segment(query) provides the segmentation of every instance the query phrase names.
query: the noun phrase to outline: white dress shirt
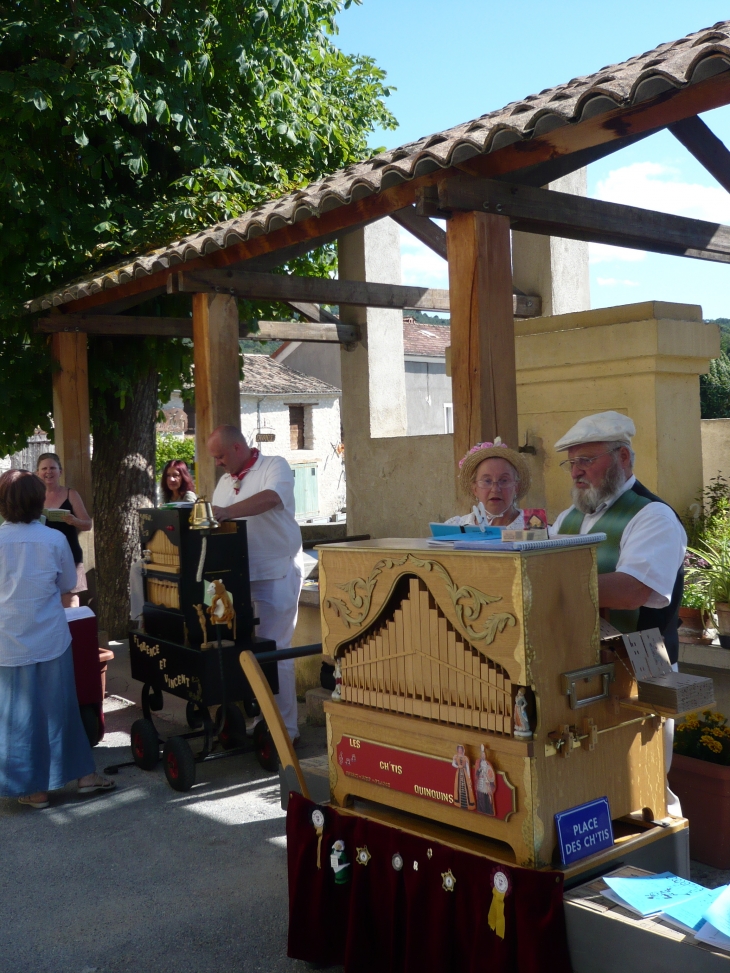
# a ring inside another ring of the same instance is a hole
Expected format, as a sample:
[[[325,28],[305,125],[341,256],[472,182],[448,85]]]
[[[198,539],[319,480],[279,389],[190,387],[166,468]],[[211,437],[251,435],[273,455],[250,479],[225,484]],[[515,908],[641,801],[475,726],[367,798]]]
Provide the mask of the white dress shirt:
[[[477,520],[473,511],[465,515],[457,515],[446,520],[443,524],[458,526],[464,526],[468,525],[477,526]],[[520,529],[524,528],[524,522],[523,511],[520,509],[514,520],[506,527],[513,529]],[[492,521],[503,515],[495,515],[491,518],[488,511],[487,516],[488,526],[492,526]]]
[[[283,457],[259,455],[254,465],[242,480],[238,481],[229,474],[223,474],[216,487],[212,499],[213,506],[226,507],[267,490],[273,490],[279,497],[281,502],[271,509],[261,514],[238,519],[247,522],[250,581],[281,579],[286,576],[292,562],[300,552],[302,545],[301,530],[295,519],[294,484],[294,475],[289,465]],[[238,494],[233,488],[240,485]]]
[[[35,521],[29,524],[4,522],[0,527],[0,666],[21,666],[53,660],[65,652],[72,640],[60,595],[69,591],[77,584],[77,572],[67,539],[58,531]]]
[[[647,608],[659,609],[669,605],[677,573],[684,559],[687,540],[685,531],[673,510],[666,503],[652,502],[642,508],[627,525],[623,532],[620,543],[620,556],[614,571],[628,574],[653,590],[644,604]],[[601,504],[593,514],[585,514],[579,533],[584,534],[592,532],[603,515],[621,495],[634,485],[636,478],[632,475],[617,493]],[[560,533],[560,528],[568,513],[576,508],[572,506],[559,515],[550,530],[550,537]]]

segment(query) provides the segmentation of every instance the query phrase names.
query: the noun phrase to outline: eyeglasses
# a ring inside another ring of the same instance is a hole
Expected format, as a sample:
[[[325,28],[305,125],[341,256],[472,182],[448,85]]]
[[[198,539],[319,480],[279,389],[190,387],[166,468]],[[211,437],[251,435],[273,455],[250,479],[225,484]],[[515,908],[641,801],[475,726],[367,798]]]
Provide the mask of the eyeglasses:
[[[597,460],[603,456],[608,455],[622,448],[620,445],[591,457],[578,457],[563,461],[559,464],[561,468],[569,470],[576,467],[583,468],[587,468],[593,465]]]
[[[482,478],[475,481],[476,484],[483,489],[490,490],[494,488],[502,492],[515,485],[516,481],[512,478],[504,477],[495,481],[489,478]]]

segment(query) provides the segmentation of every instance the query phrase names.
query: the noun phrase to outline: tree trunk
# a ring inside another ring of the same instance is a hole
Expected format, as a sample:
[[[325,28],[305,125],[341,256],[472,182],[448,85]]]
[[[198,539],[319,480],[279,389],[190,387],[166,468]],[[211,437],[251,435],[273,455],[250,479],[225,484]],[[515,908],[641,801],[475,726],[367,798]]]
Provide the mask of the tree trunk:
[[[99,627],[113,638],[126,638],[129,619],[129,571],[132,560],[139,555],[139,530],[137,509],[155,504],[155,423],[157,408],[157,372],[152,368],[136,385],[132,393],[126,396],[125,407],[121,408],[118,398],[109,393],[104,394],[107,423],[107,429],[94,429],[92,472]]]

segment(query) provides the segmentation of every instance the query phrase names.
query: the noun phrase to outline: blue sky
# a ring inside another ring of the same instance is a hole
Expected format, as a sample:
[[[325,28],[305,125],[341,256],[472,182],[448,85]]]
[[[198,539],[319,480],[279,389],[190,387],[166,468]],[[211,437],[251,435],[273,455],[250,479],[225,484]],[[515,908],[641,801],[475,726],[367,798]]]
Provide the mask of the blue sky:
[[[730,10],[717,2],[666,0],[615,0],[608,6],[570,0],[553,3],[513,0],[509,3],[469,0],[366,0],[340,14],[338,45],[347,52],[371,55],[388,74],[388,82],[397,88],[388,103],[399,122],[398,130],[375,132],[370,144],[389,148],[458,124],[525,96],[630,57],[730,17]],[[669,133],[663,132],[588,167],[589,196],[730,224],[730,197]],[[730,317],[730,266],[614,248],[591,246],[591,297],[594,308],[654,299],[702,305],[705,317]],[[411,238],[403,236],[404,282],[446,286],[446,264]],[[704,121],[730,146],[730,106],[705,114]]]

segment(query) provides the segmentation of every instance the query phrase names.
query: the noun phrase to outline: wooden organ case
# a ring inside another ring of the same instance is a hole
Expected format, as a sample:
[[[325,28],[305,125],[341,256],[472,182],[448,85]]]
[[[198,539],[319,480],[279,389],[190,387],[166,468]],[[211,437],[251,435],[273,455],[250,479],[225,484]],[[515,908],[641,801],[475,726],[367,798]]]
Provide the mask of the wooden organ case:
[[[341,675],[341,702],[326,702],[331,794],[336,805],[347,806],[356,798],[396,808],[501,842],[499,855],[522,865],[541,868],[554,862],[556,851],[555,813],[606,795],[614,820],[648,806],[657,818],[666,814],[662,722],[651,714],[628,709],[624,701],[632,695],[633,677],[619,659],[612,665],[601,664],[595,546],[586,546],[519,553],[455,551],[429,548],[425,540],[388,539],[328,545],[319,550],[323,650],[338,659]],[[515,708],[528,714],[533,738],[521,736]]]
[[[130,657],[132,676],[151,687],[207,706],[220,703],[225,695],[230,700],[240,700],[250,706],[254,696],[237,660],[242,649],[263,652],[276,649],[275,642],[254,636],[254,619],[250,591],[246,529],[246,521],[228,521],[209,531],[192,530],[189,524],[192,505],[173,508],[144,508],[139,511],[140,537],[145,562],[144,585],[143,630],[130,632]],[[205,587],[214,580],[221,580],[232,599],[235,617],[231,628],[222,629],[223,646],[220,660],[216,651],[217,635],[205,603]],[[273,691],[278,692],[277,664],[267,663],[263,668]],[[202,572],[198,581],[201,556],[204,560]]]

